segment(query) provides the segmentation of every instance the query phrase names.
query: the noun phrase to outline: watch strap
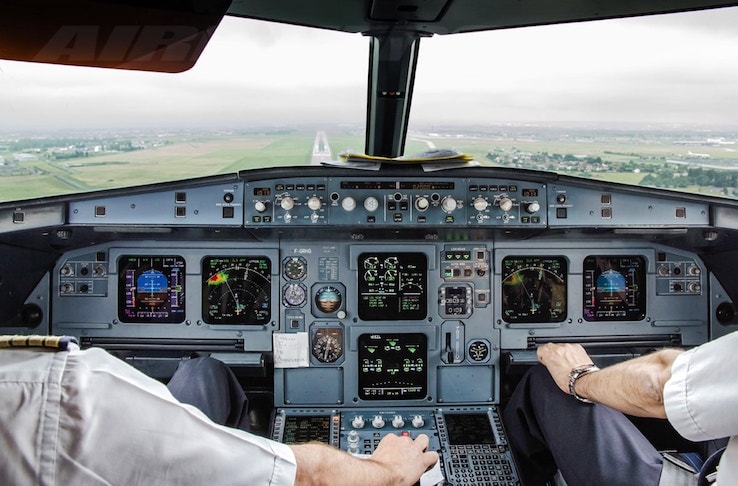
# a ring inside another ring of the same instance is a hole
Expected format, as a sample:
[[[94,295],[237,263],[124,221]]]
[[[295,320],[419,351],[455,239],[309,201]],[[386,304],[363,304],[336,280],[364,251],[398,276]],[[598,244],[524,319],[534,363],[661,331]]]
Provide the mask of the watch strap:
[[[579,396],[576,391],[575,386],[577,380],[584,375],[595,371],[599,371],[599,367],[593,364],[586,365],[574,367],[570,372],[569,377],[569,394],[578,400],[585,403],[595,403],[590,400],[586,398]]]

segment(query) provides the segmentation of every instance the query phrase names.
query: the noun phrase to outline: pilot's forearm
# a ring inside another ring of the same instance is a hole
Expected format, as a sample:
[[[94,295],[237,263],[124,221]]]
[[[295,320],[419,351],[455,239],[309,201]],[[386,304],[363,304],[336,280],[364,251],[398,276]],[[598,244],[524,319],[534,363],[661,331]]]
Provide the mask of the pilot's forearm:
[[[660,351],[629,360],[600,370],[582,375],[576,382],[575,388],[579,396],[611,407],[624,413],[636,416],[666,418],[663,400],[663,387],[671,375],[671,366],[674,360],[683,351],[675,349],[665,349]],[[575,344],[547,344],[538,349],[539,360],[545,365],[562,391],[569,394],[569,374],[573,368],[592,363],[591,359],[582,346]]]
[[[663,396],[664,385],[671,376],[671,364],[682,351],[674,349],[665,349],[660,351],[623,362],[583,376],[576,382],[576,390],[579,395],[592,401],[606,405],[630,415],[645,417],[666,418]]]

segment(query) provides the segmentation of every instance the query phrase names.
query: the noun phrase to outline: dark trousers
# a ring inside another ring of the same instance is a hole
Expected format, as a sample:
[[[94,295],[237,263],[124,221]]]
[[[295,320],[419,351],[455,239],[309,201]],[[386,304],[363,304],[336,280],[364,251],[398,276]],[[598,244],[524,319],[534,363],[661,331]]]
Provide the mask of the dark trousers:
[[[170,391],[180,402],[192,405],[199,409],[214,422],[223,425],[244,430],[250,430],[250,421],[248,411],[248,401],[243,389],[230,368],[220,361],[210,357],[200,357],[181,361],[178,367],[167,386]]]
[[[503,420],[524,486],[541,486],[559,470],[569,486],[658,486],[662,465],[661,455],[625,415],[604,405],[581,403],[558,388],[548,372],[541,364],[528,370],[518,385],[503,413]]]

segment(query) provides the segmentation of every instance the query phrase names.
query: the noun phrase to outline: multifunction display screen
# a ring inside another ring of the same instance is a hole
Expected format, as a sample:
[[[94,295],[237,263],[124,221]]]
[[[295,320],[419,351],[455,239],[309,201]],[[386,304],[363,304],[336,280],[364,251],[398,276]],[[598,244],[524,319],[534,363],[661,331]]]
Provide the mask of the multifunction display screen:
[[[502,316],[505,321],[511,323],[538,323],[561,322],[567,318],[567,259],[562,256],[510,256],[504,258],[502,262]]]
[[[609,256],[593,255],[585,258],[583,265],[583,310],[584,318],[588,321],[635,321],[642,320],[646,313],[646,262],[643,256]]]
[[[325,443],[330,443],[331,415],[309,416],[294,416],[290,415],[285,418],[284,431],[282,442],[286,444],[296,444],[314,441]]]
[[[180,256],[134,256],[121,256],[118,261],[119,276],[118,289],[118,314],[121,322],[140,323],[180,323],[184,321],[185,315],[185,279],[186,275],[184,258]]]
[[[358,346],[359,364],[359,397],[364,400],[405,400],[426,398],[427,390],[427,336],[421,333],[406,333],[402,334],[363,334],[359,336]]]
[[[202,259],[202,302],[203,308],[202,312],[204,321],[210,324],[236,324],[259,325],[267,324],[271,318],[271,262],[266,256],[213,256]]]
[[[472,413],[470,414],[444,414],[444,422],[445,420],[450,445],[496,444],[490,420],[487,414],[479,413]]]
[[[384,320],[423,320],[427,314],[427,256],[422,253],[362,253],[358,259],[358,309],[360,318],[367,321]]]

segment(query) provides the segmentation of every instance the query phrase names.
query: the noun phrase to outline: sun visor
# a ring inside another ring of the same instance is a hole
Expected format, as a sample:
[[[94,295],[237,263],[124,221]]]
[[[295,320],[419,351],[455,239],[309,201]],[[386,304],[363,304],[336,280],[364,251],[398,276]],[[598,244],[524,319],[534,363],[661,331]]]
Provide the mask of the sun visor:
[[[193,66],[230,5],[230,0],[73,0],[69,1],[49,0],[3,0],[0,4],[0,58],[11,60],[162,72],[182,72]]]

